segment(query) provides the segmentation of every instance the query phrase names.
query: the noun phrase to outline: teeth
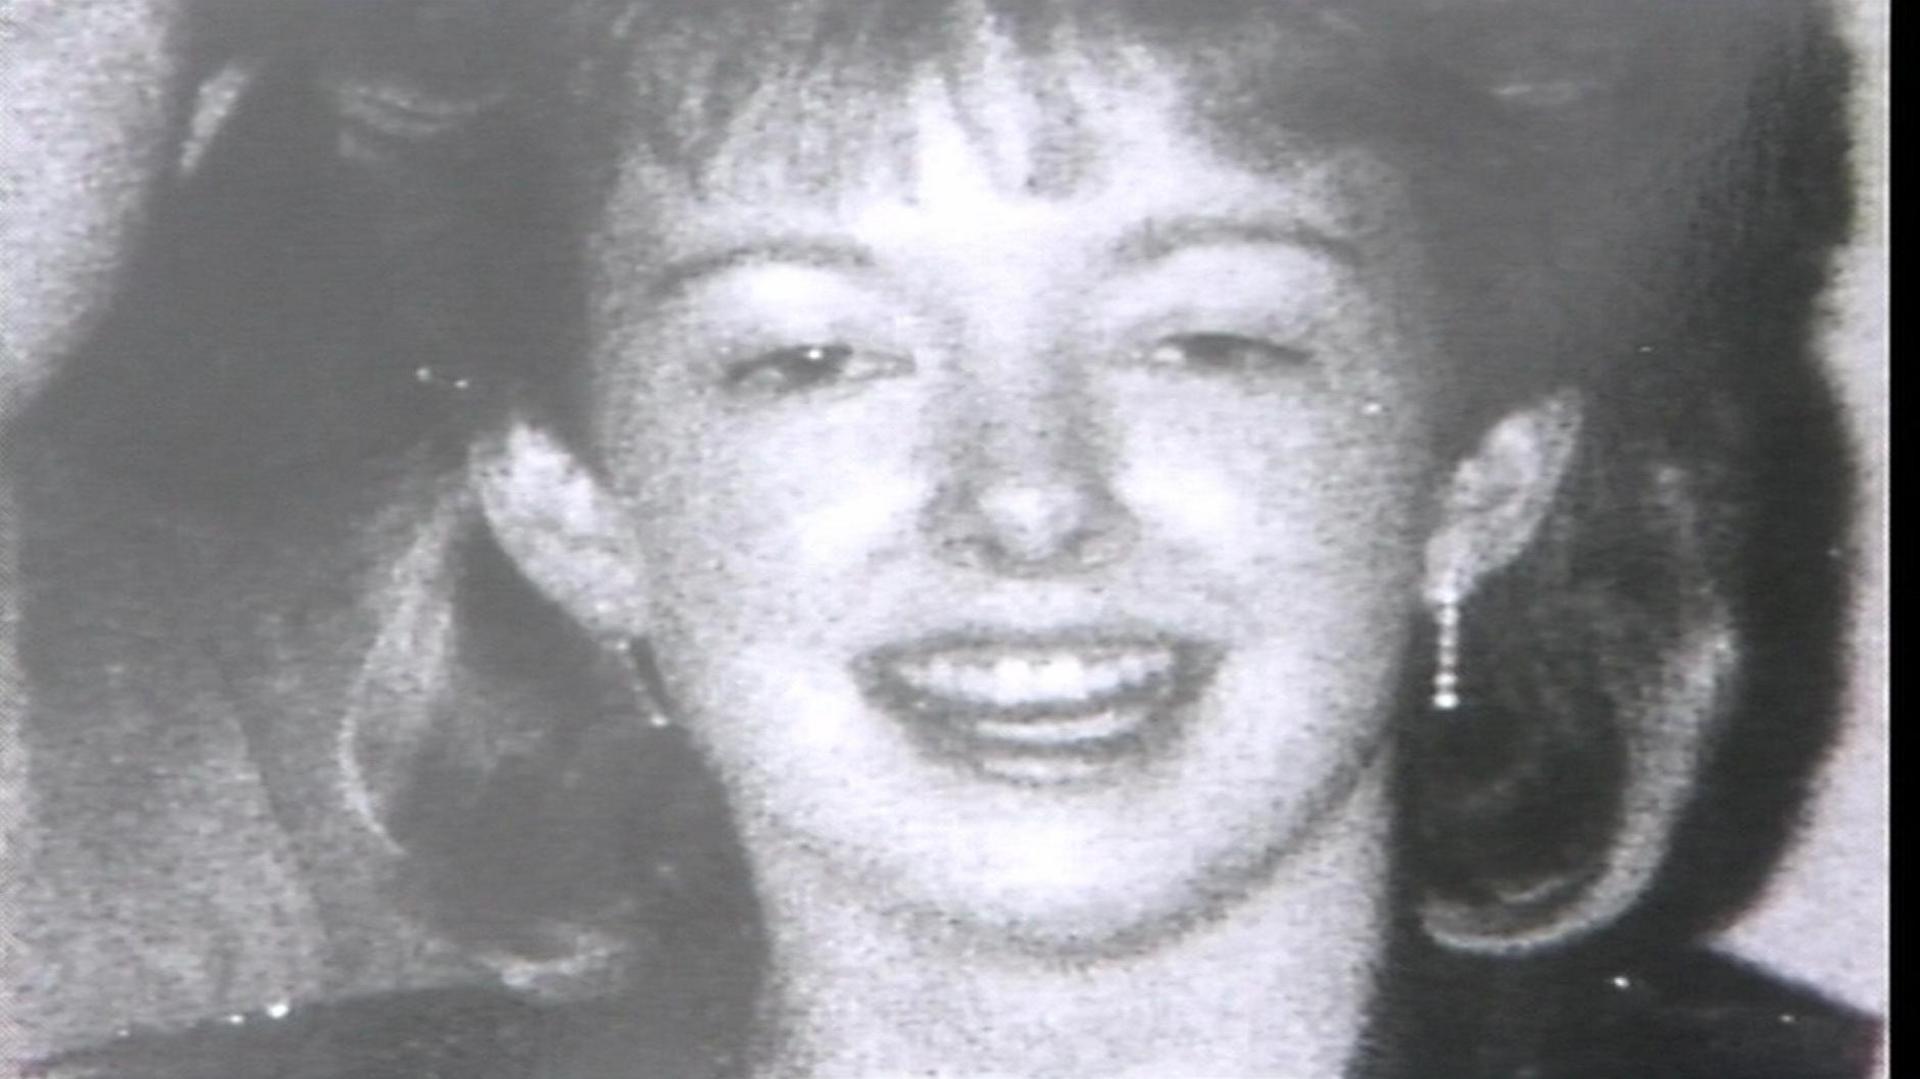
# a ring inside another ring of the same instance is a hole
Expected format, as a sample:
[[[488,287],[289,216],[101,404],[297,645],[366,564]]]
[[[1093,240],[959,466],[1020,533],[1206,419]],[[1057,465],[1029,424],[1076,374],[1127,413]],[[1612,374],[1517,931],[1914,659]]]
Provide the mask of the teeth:
[[[1139,648],[1123,651],[1107,648],[1100,651],[1066,650],[994,655],[950,653],[900,663],[894,671],[910,687],[925,694],[999,708],[1070,705],[1112,695],[1158,688],[1174,671],[1175,657],[1169,648]]]
[[[1035,668],[1034,681],[1041,695],[1052,697],[1075,695],[1084,695],[1093,689],[1084,664],[1074,657],[1055,656],[1044,661]]]
[[[1037,688],[1037,672],[1031,663],[1011,657],[1003,657],[994,664],[991,694],[996,703],[1010,705],[1035,696]]]

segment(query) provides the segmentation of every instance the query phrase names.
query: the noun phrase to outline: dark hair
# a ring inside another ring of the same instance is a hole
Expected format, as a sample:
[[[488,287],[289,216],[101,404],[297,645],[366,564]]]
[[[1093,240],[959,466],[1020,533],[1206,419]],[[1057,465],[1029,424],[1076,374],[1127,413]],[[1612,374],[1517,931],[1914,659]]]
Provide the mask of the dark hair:
[[[635,146],[697,182],[724,151],[729,124],[759,93],[789,93],[812,116],[954,63],[985,19],[1038,59],[1069,32],[1094,43],[1139,42],[1183,67],[1195,110],[1231,147],[1257,156],[1276,132],[1366,141],[1414,175],[1422,225],[1446,270],[1443,328],[1461,380],[1461,439],[1514,402],[1570,385],[1584,394],[1587,437],[1542,538],[1468,607],[1463,714],[1440,722],[1418,703],[1424,670],[1410,673],[1402,752],[1403,865],[1421,889],[1467,905],[1558,904],[1580,891],[1617,838],[1637,749],[1666,718],[1648,704],[1707,630],[1731,674],[1703,741],[1691,805],[1660,880],[1607,939],[1666,939],[1699,933],[1747,903],[1778,853],[1833,724],[1846,577],[1847,454],[1831,394],[1812,355],[1815,302],[1848,219],[1843,102],[1847,65],[1826,5],[1815,0],[1297,0],[1203,0],[1170,6],[1133,0],[598,0],[487,4],[415,1],[319,7],[307,56],[344,153],[328,175],[376,232],[385,331],[415,366],[485,387],[484,403],[540,409],[564,423],[584,348],[577,252],[618,153]],[[527,925],[645,917],[659,902],[750,923],[737,856],[709,780],[661,763],[618,693],[590,648],[529,658],[527,639],[566,640],[570,631],[478,532],[464,543],[461,722],[493,729],[476,752],[426,752],[417,785],[395,812],[424,908],[469,939],[529,951],[554,947]],[[670,890],[655,872],[667,857],[681,866]],[[457,442],[463,425],[428,425]]]
[[[1782,140],[1780,107],[1835,110],[1841,69],[1822,0],[1716,0],[1679,6],[1654,0],[1547,0],[1518,9],[1488,0],[1204,0],[1172,6],[1136,0],[808,0],[726,2],[602,0],[484,5],[412,0],[373,12],[341,7],[318,36],[347,62],[329,81],[345,106],[348,136],[395,198],[410,237],[464,235],[457,257],[490,256],[509,281],[552,280],[600,214],[615,168],[635,150],[698,185],[727,162],[735,133],[805,120],[809,136],[751,149],[790,153],[798,170],[822,179],[883,140],[884,104],[922,75],[944,80],[966,112],[964,82],[986,27],[1020,51],[1027,87],[1066,131],[1082,104],[1054,83],[1047,60],[1061,51],[1088,51],[1119,70],[1125,48],[1142,46],[1181,77],[1199,128],[1227,151],[1259,162],[1306,138],[1363,143],[1412,174],[1419,219],[1447,269],[1443,328],[1469,390],[1460,402],[1482,420],[1519,397],[1613,369],[1623,352],[1676,334],[1745,232],[1793,198],[1757,179],[1816,161]],[[555,369],[578,357],[552,343],[581,322],[567,311],[529,346],[525,334],[466,334],[450,362],[478,367],[526,404],[582,384]],[[436,264],[436,278],[463,284],[474,309],[499,309],[499,286]],[[450,258],[446,242],[414,244],[400,265]],[[490,249],[473,231],[481,216],[499,223]],[[421,225],[455,214],[461,227]],[[474,184],[476,167],[498,182]]]

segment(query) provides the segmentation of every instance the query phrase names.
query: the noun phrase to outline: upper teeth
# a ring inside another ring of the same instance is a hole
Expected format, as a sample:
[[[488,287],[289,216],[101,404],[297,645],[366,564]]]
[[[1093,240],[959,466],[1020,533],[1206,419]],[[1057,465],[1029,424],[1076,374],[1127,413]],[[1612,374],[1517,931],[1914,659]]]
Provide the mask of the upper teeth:
[[[1174,670],[1175,656],[1170,649],[1158,647],[1106,648],[1096,649],[1040,649],[1015,652],[982,649],[953,651],[903,661],[894,666],[900,680],[916,691],[968,703],[999,707],[1038,707],[1066,705],[1160,686]]]

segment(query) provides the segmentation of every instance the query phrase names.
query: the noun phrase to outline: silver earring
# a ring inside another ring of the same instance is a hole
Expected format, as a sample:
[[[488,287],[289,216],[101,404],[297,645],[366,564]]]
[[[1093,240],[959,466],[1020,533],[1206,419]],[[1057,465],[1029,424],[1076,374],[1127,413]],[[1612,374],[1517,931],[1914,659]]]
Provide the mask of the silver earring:
[[[1457,710],[1461,703],[1459,687],[1460,639],[1461,605],[1458,590],[1450,586],[1440,597],[1434,613],[1436,625],[1436,651],[1431,698],[1433,709],[1448,713]]]

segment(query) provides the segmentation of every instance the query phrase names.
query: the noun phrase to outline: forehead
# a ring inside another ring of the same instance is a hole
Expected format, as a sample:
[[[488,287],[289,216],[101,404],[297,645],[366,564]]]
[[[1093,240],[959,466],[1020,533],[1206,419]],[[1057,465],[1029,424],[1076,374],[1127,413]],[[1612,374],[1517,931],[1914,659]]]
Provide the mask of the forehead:
[[[924,65],[894,83],[831,73],[812,85],[774,81],[746,101],[695,169],[675,168],[636,144],[625,158],[606,223],[624,250],[670,248],[811,226],[855,232],[886,243],[907,244],[928,228],[1014,231],[1068,219],[1094,228],[1157,218],[1286,216],[1314,234],[1360,242],[1385,230],[1399,204],[1397,179],[1380,160],[1358,149],[1275,132],[1256,163],[1198,120],[1180,67],[1141,49],[1064,47],[1027,55],[984,33],[960,64]]]

